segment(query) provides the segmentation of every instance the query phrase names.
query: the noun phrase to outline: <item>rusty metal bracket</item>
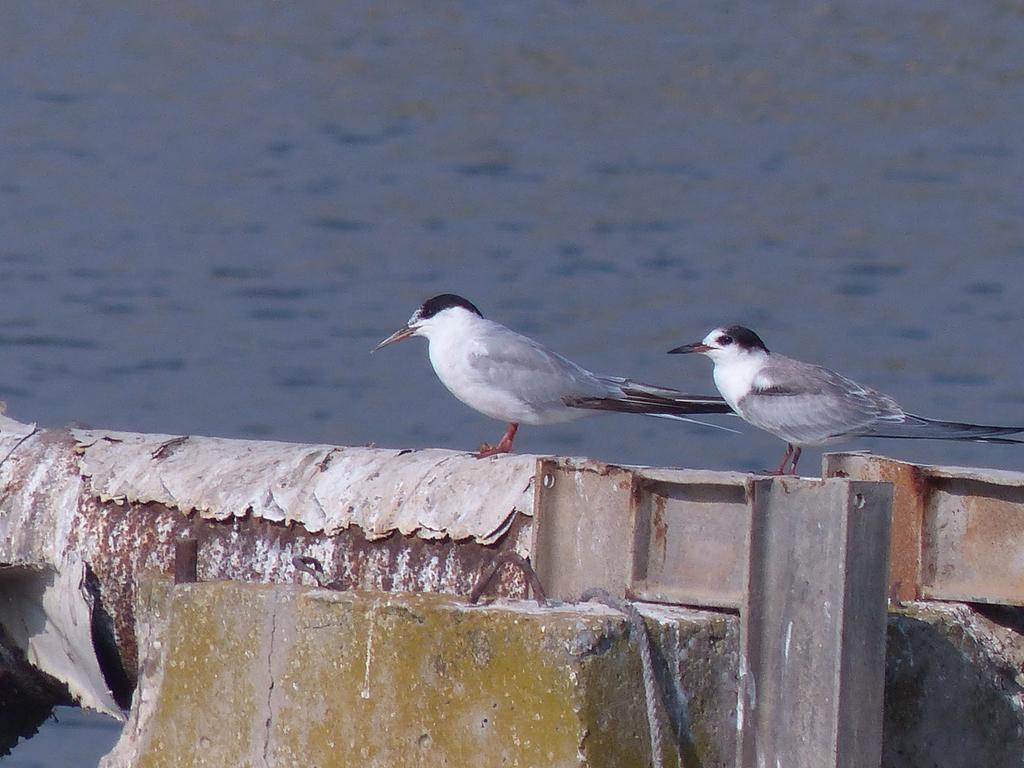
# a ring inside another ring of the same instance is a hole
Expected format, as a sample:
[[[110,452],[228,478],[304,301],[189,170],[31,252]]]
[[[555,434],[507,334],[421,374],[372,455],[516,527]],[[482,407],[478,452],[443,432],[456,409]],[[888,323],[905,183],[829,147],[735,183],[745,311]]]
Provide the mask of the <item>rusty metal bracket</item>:
[[[198,559],[198,540],[194,538],[188,538],[175,542],[174,579],[175,584],[195,583],[198,579],[197,573]]]
[[[545,592],[539,578],[528,560],[511,551],[504,551],[496,554],[492,561],[484,568],[468,598],[469,604],[477,604],[483,594],[488,587],[502,565],[507,564],[513,565],[523,573],[533,593],[534,598],[539,606],[544,607],[548,605]]]
[[[320,560],[311,556],[296,556],[292,558],[292,565],[296,570],[307,574],[311,576],[319,587],[341,591],[335,582],[326,582],[324,578],[324,567]]]

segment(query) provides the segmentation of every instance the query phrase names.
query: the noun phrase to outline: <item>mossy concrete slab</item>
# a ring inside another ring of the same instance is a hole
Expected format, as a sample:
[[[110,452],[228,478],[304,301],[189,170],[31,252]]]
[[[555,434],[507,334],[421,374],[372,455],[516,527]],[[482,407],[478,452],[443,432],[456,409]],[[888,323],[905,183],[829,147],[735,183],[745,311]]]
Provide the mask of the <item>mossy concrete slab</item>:
[[[638,676],[620,622],[602,611],[529,612],[495,608],[470,609],[438,595],[367,596],[344,593],[303,594],[295,603],[295,637],[275,688],[276,718],[271,727],[271,753],[276,764],[308,763],[343,766],[528,765],[566,766],[609,764],[586,759],[589,751],[610,756],[606,742],[616,741],[613,753],[627,764],[641,764],[647,748],[644,714]]]
[[[161,766],[257,766],[266,741],[266,717],[269,682],[269,660],[278,591],[270,586],[219,584],[181,586],[174,589],[168,607],[168,624],[150,650],[161,656],[161,680],[137,763],[142,768],[157,768]]]
[[[650,743],[639,658],[623,616],[600,605],[540,609],[530,603],[505,601],[475,608],[448,596],[433,594],[364,593],[221,582],[175,587],[171,592],[165,628],[150,644],[163,676],[145,676],[156,688],[141,693],[150,711],[132,718],[136,750],[120,745],[121,765],[160,766],[412,766],[648,766]],[[660,720],[666,756],[675,765],[676,744],[706,767],[730,765],[732,757],[736,623],[733,618],[706,612],[651,607],[646,618],[656,642],[656,667],[666,691],[669,718]]]

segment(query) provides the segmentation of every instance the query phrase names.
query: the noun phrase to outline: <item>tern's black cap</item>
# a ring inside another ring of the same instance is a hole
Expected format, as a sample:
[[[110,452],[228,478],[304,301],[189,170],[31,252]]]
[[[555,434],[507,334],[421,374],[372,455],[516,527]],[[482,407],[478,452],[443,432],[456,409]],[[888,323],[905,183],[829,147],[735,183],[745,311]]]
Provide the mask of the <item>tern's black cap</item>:
[[[476,306],[463,297],[453,294],[442,294],[433,297],[424,302],[417,313],[420,318],[425,319],[431,318],[440,312],[446,309],[456,307],[460,307],[482,318],[482,314]]]
[[[752,330],[744,326],[735,325],[723,328],[723,334],[731,337],[734,343],[744,349],[760,349],[768,353],[768,349],[762,339]]]

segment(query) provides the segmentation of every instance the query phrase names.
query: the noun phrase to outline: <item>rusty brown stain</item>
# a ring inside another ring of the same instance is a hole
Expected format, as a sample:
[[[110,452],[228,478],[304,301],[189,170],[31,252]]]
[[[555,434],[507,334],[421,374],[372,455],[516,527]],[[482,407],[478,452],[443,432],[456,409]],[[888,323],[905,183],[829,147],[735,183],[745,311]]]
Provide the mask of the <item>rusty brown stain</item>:
[[[929,477],[922,469],[915,465],[909,465],[909,482],[912,490],[915,495],[923,500],[929,492]]]
[[[756,480],[749,477],[744,480],[744,499],[746,504],[749,508],[753,509],[756,497]]]
[[[198,578],[202,581],[225,579],[253,582],[309,583],[309,578],[295,571],[291,557],[314,552],[322,560],[328,580],[335,581],[341,588],[387,591],[438,591],[468,596],[479,575],[497,551],[512,550],[524,526],[532,524],[530,518],[517,514],[508,532],[492,547],[471,541],[431,540],[396,533],[386,538],[371,541],[355,526],[331,537],[307,532],[304,527],[251,518],[215,521],[184,513],[153,502],[119,504],[83,495],[68,544],[79,551],[97,580],[97,605],[109,615],[122,663],[134,682],[138,656],[134,628],[137,577],[145,570],[173,574],[175,543],[186,537],[199,540]],[[495,595],[517,598],[527,597],[526,585],[521,573],[504,568],[494,584]]]
[[[914,600],[921,596],[921,585],[927,545],[924,518],[930,487],[928,475],[917,466],[880,458],[872,458],[869,465],[866,479],[888,482],[894,485],[891,524],[889,591],[891,599],[898,601]]]
[[[665,517],[667,500],[663,495],[654,495],[654,512],[652,518],[652,526],[654,538],[654,544],[659,547],[661,554],[661,559],[663,564],[667,558],[668,528],[668,524]]]
[[[632,472],[620,466],[606,463],[591,459],[585,459],[579,466],[571,468],[595,474],[601,477],[622,473],[632,476]]]
[[[645,485],[635,473],[632,474],[629,490],[629,501],[631,509],[636,510],[639,506],[644,496],[645,489]]]

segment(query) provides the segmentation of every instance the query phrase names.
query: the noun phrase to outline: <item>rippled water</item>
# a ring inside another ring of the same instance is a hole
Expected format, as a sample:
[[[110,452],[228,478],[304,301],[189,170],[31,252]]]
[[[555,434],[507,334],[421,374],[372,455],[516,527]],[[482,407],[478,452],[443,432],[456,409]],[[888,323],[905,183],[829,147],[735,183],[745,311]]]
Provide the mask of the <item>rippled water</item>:
[[[99,1],[76,7],[10,1],[0,8],[0,232],[0,394],[14,417],[54,425],[75,421],[121,429],[392,446],[474,447],[502,429],[453,400],[435,380],[420,341],[368,355],[426,297],[446,290],[464,294],[495,319],[534,336],[589,368],[697,391],[712,391],[709,361],[663,354],[724,322],[755,326],[773,349],[823,363],[892,394],[909,409],[926,415],[991,423],[1024,423],[1021,344],[1024,249],[1024,13],[1009,2],[710,4],[617,3],[249,3],[243,9],[205,1],[154,5]],[[584,454],[619,462],[746,468],[775,464],[783,446],[767,435],[731,436],[651,419],[605,416],[563,426],[522,429],[516,444],[524,451]],[[901,443],[859,443],[914,460],[1021,468],[1024,454],[1014,447]]]

